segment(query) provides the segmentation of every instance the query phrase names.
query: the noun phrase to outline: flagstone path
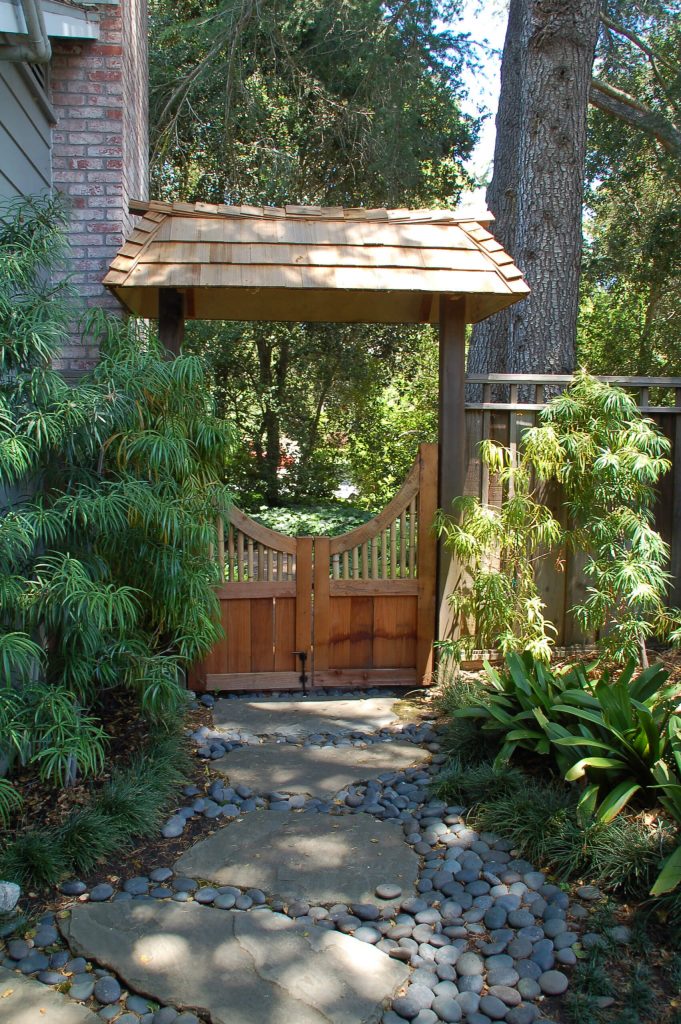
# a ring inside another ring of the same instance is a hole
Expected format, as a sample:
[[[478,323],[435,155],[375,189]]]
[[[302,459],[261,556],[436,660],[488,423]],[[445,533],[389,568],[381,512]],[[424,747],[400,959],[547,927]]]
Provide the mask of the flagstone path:
[[[2,966],[38,980],[9,973],[19,992],[0,1000],[0,1024],[25,1024],[19,1013],[40,986],[44,991],[45,1024],[87,1024],[88,1017],[117,1024],[441,1024],[529,1024],[544,1020],[545,999],[563,993],[569,982],[562,968],[575,964],[579,926],[589,911],[516,856],[503,838],[467,827],[464,808],[438,801],[428,788],[444,760],[434,723],[399,718],[392,698],[333,699],[219,700],[214,709],[214,726],[192,734],[201,755],[221,774],[203,793],[195,786],[184,787],[185,802],[164,827],[164,834],[180,835],[189,818],[207,817],[217,831],[186,849],[173,866],[161,864],[147,875],[124,880],[119,889],[72,880],[60,887],[76,901],[67,917],[44,916],[33,939],[9,941]],[[68,990],[67,1001],[50,987]]]

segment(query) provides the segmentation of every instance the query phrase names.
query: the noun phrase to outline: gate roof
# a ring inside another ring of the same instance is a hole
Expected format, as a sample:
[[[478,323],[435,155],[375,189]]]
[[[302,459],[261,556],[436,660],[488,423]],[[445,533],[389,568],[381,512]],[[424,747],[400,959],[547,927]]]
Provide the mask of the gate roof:
[[[171,288],[184,293],[184,316],[190,319],[395,323],[438,322],[440,295],[465,299],[467,322],[477,322],[524,297],[529,290],[519,269],[486,227],[493,219],[490,214],[476,218],[462,211],[323,208],[311,206],[263,207],[133,201],[129,210],[142,216],[111,265],[103,281],[129,310],[144,317],[158,317],[160,289]]]

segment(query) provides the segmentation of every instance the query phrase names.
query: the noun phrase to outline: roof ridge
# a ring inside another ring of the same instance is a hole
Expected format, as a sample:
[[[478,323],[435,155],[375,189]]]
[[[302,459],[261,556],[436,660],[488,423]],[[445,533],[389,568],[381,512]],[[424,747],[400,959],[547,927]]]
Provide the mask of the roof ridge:
[[[130,200],[128,206],[130,213],[141,215],[152,212],[174,216],[236,217],[274,219],[301,219],[403,223],[429,223],[474,224],[483,227],[495,220],[490,211],[481,211],[477,214],[464,208],[459,211],[442,208],[391,209],[380,207],[325,207],[314,205],[288,205],[284,207],[219,204],[211,204],[198,201],[194,203]]]

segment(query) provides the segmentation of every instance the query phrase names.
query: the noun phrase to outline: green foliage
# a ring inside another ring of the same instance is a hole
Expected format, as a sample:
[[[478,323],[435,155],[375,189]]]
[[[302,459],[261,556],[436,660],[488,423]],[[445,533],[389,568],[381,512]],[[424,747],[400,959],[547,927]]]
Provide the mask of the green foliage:
[[[496,740],[499,748],[495,763],[501,766],[510,759],[518,747],[542,755],[550,754],[551,744],[548,726],[561,719],[559,712],[570,693],[579,694],[589,685],[581,665],[559,673],[553,672],[527,652],[522,655],[513,652],[506,655],[507,670],[498,673],[489,663],[484,663],[489,686],[479,702],[453,711],[453,717],[472,719],[482,723],[481,730]],[[555,754],[560,763],[560,751]]]
[[[171,724],[187,703],[181,679],[186,666],[207,652],[221,634],[214,588],[218,573],[209,556],[217,514],[227,511],[230,499],[223,481],[233,436],[230,426],[214,417],[201,364],[189,355],[170,361],[144,325],[117,320],[95,310],[82,322],[86,340],[101,349],[100,363],[75,386],[69,386],[49,365],[64,341],[73,311],[68,286],[48,283],[57,278],[63,251],[63,209],[57,199],[0,207],[0,443],[0,485],[7,491],[9,504],[0,520],[0,719],[3,751],[9,762],[35,766],[41,778],[62,786],[80,776],[97,775],[103,767],[105,734],[96,717],[107,690],[124,685],[137,694],[141,711],[151,722]]]
[[[34,886],[40,888],[53,885],[69,871],[69,863],[53,829],[46,828],[42,829],[34,828],[19,834],[16,838],[7,840],[0,849],[0,872],[3,878],[13,881],[25,888]]]
[[[465,566],[473,581],[448,598],[461,625],[461,639],[447,642],[447,650],[458,659],[474,648],[496,647],[504,651],[524,649],[547,662],[555,628],[545,615],[537,584],[537,568],[555,548],[585,553],[585,573],[589,581],[586,598],[569,609],[585,633],[596,635],[603,654],[623,662],[637,656],[646,664],[646,641],[652,637],[675,642],[679,636],[679,612],[666,606],[669,548],[652,526],[657,481],[669,470],[669,441],[639,411],[633,399],[622,389],[604,384],[580,370],[571,385],[542,411],[539,425],[524,432],[519,456],[490,440],[481,446],[481,459],[509,490],[501,509],[484,506],[475,498],[456,499],[453,517],[440,516],[439,527],[447,545]],[[567,521],[563,528],[544,502],[546,487],[559,485]]]
[[[606,853],[613,832],[607,830],[632,801],[653,808],[661,806],[677,828],[681,827],[681,722],[673,704],[678,698],[678,687],[665,685],[669,673],[655,665],[634,676],[633,661],[615,679],[606,671],[593,683],[580,664],[557,675],[528,655],[507,654],[507,670],[497,673],[487,664],[487,686],[451,687],[445,705],[453,721],[483,723],[478,731],[494,749],[494,761],[463,766],[457,759],[437,781],[438,795],[484,803],[487,798],[512,801],[524,787],[524,775],[507,763],[519,749],[550,758],[567,782],[580,783],[581,793],[552,787],[571,809],[568,816],[560,816],[558,831],[545,834],[541,855],[560,865],[568,875],[580,873],[579,835],[601,875],[607,874]],[[674,891],[681,882],[681,855],[678,848],[670,849],[671,827],[665,834],[668,852],[650,894],[657,896]],[[642,841],[646,880],[652,885],[649,869],[650,845]],[[533,817],[529,810],[522,827],[532,830]],[[660,869],[659,855],[654,864]]]
[[[342,324],[254,324],[189,322],[184,350],[201,354],[219,414],[232,423],[241,440],[230,460],[229,472],[238,505],[252,510],[265,503],[271,508],[292,503],[328,502],[341,484],[350,481],[358,492],[358,500],[365,508],[379,508],[402,483],[422,441],[437,440],[437,341],[431,327]]]
[[[150,6],[150,56],[152,173],[160,197],[279,205],[304,202],[337,205],[419,205],[457,196],[464,178],[460,162],[472,145],[475,127],[460,109],[460,73],[468,41],[443,28],[454,22],[459,5],[451,0],[427,0],[418,4],[364,0],[342,5],[326,0],[211,0],[198,8],[190,3],[155,0]]]
[[[671,375],[681,371],[681,267],[677,239],[681,207],[679,164],[659,143],[658,138],[592,107],[590,114],[587,162],[586,231],[578,337],[578,359],[596,373],[612,374]],[[602,31],[597,56],[597,76],[653,113],[647,124],[675,123],[679,129],[679,67],[681,6],[677,0],[649,0],[644,4],[608,0],[607,13],[612,20]]]
[[[0,778],[0,821],[6,826],[9,822],[11,816],[21,808],[23,801],[21,795],[12,783],[7,778]]]
[[[560,540],[560,527],[547,508],[527,493],[517,492],[498,509],[483,505],[473,496],[457,498],[453,504],[453,516],[438,515],[437,528],[447,547],[465,564],[470,583],[457,588],[448,598],[455,620],[461,627],[461,636],[455,640],[447,640],[442,646],[445,653],[459,660],[476,649],[498,648],[502,653],[518,650],[529,650],[536,657],[549,662],[555,628],[543,615],[544,606],[539,594],[535,577],[535,564],[542,556],[542,551]],[[489,464],[498,464],[499,458],[510,459],[510,455],[497,447],[487,446],[481,450],[481,458]],[[471,618],[475,623],[474,633],[467,628]]]
[[[621,815],[609,823],[591,822],[585,826],[579,815],[576,793],[558,780],[545,780],[516,768],[488,762],[470,767],[455,757],[435,781],[435,791],[440,798],[462,803],[470,808],[468,819],[476,828],[503,835],[530,861],[546,865],[562,880],[587,877],[608,890],[645,898],[659,871],[661,858],[673,847],[675,832],[670,825],[660,820],[652,823],[643,816],[631,817]]]
[[[338,536],[359,527],[371,518],[371,514],[348,504],[339,503],[335,505],[328,504],[312,506],[286,506],[275,508],[261,506],[251,512],[253,518],[269,528],[290,536]]]
[[[468,180],[461,163],[472,147],[477,126],[460,111],[462,61],[471,61],[469,42],[452,30],[460,5],[449,0],[426,0],[417,4],[358,0],[340,5],[332,0],[211,0],[199,10],[192,3],[157,0],[150,7],[150,65],[153,192],[158,198],[256,204],[318,203],[324,205],[453,208]],[[362,507],[380,508],[402,482],[421,442],[437,439],[437,341],[432,327],[352,324],[189,323],[184,349],[204,355],[219,413],[234,425],[240,439],[228,471],[239,507],[328,501],[342,483],[350,482],[357,490]]]
[[[0,849],[0,875],[27,887],[51,886],[66,875],[86,873],[136,839],[154,835],[164,815],[175,801],[178,788],[187,781],[193,764],[184,739],[177,728],[172,732],[153,733],[144,749],[137,754],[127,766],[116,768],[110,778],[85,806],[72,812],[59,826],[52,828],[35,828],[5,839]]]
[[[595,815],[597,821],[610,822],[636,794],[656,800],[656,767],[666,756],[670,722],[674,713],[668,701],[678,688],[663,689],[669,674],[659,666],[652,666],[633,679],[634,665],[632,661],[615,680],[605,673],[589,688],[568,690],[553,710],[553,722],[541,711],[535,715],[551,742],[561,750],[572,751],[572,763],[565,775],[567,782],[587,777],[588,782],[580,800],[580,809],[586,817]],[[566,727],[556,721],[566,716],[569,720]]]

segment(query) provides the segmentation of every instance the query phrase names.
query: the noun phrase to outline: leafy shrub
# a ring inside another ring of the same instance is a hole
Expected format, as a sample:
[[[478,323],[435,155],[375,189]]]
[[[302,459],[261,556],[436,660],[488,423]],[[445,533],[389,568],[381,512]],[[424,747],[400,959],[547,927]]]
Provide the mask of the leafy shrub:
[[[589,780],[578,804],[585,817],[593,815],[601,822],[610,822],[637,793],[658,803],[656,767],[666,757],[668,730],[672,713],[667,700],[677,688],[662,689],[669,674],[657,664],[632,679],[635,666],[632,661],[614,681],[606,672],[592,687],[565,691],[562,702],[553,707],[554,722],[540,709],[535,715],[546,735],[560,751],[568,748],[574,752],[571,764],[565,775],[567,782],[585,777]],[[567,728],[556,721],[561,715],[572,720]]]
[[[586,554],[587,598],[569,609],[584,632],[595,634],[603,653],[621,662],[637,657],[647,666],[646,641],[653,636],[676,643],[680,635],[678,610],[667,608],[669,548],[652,526],[656,484],[669,468],[669,442],[640,411],[631,397],[621,389],[600,382],[582,371],[562,394],[553,399],[541,413],[539,425],[524,432],[519,455],[491,440],[481,443],[481,459],[507,488],[510,497],[497,509],[470,497],[456,499],[453,516],[440,515],[438,531],[472,580],[449,597],[461,635],[445,647],[457,659],[476,648],[497,648],[504,652],[527,649],[543,661],[549,661],[555,628],[546,617],[536,580],[536,567],[550,555],[558,567],[566,549]],[[544,502],[546,485],[559,485],[568,524],[562,527]]]
[[[183,356],[171,360],[145,326],[92,311],[82,323],[85,341],[101,350],[100,362],[74,387],[51,368],[75,312],[68,286],[58,281],[64,250],[64,211],[57,199],[0,207],[0,485],[9,502],[0,519],[0,744],[11,769],[14,763],[35,764],[43,778],[61,786],[103,768],[105,734],[96,717],[108,690],[124,685],[137,695],[142,715],[168,728],[186,705],[182,674],[188,665],[205,654],[222,634],[214,587],[219,574],[209,555],[216,540],[216,516],[227,511],[230,497],[224,484],[226,460],[232,441],[232,428],[215,418],[199,359]]]
[[[191,772],[192,761],[181,733],[176,729],[170,733],[165,731],[153,733],[144,749],[126,766],[115,769],[110,778],[85,806],[72,812],[58,827],[35,828],[5,839],[0,850],[0,876],[26,886],[42,887],[52,885],[65,875],[89,872],[98,863],[111,856],[138,837],[147,837],[155,834],[164,814],[174,804],[178,787],[185,783]]]
[[[477,828],[504,836],[530,861],[548,866],[560,878],[565,880],[588,877],[609,890],[643,897],[647,895],[659,872],[661,862],[673,847],[675,838],[674,827],[660,820],[652,822],[645,816],[629,817],[621,815],[609,823],[590,822],[586,826],[579,816],[576,793],[558,780],[541,780],[517,768],[487,762],[471,767],[455,758],[435,781],[434,789],[440,798],[460,802],[469,808],[468,820]]]
[[[489,685],[479,702],[453,711],[454,718],[467,718],[482,722],[481,730],[495,739],[499,749],[496,761],[500,765],[510,759],[518,746],[544,756],[551,751],[551,741],[542,722],[557,718],[557,710],[569,691],[579,692],[588,685],[585,673],[581,666],[576,666],[563,673],[555,673],[527,652],[522,655],[513,652],[506,655],[506,670],[498,673],[488,662],[484,665]]]

